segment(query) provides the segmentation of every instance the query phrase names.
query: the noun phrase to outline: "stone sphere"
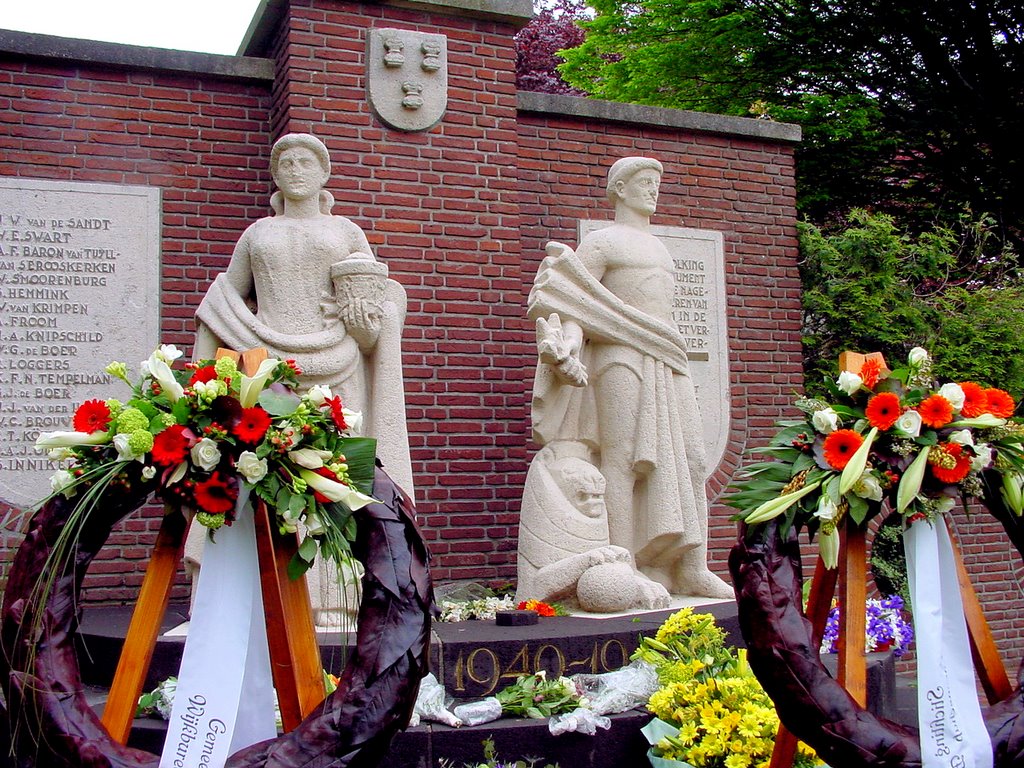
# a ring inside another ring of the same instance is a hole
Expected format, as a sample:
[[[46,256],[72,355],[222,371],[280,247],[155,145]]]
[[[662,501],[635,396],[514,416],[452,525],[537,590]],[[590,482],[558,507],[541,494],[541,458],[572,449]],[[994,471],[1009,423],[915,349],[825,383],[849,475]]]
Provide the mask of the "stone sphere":
[[[583,573],[578,582],[577,589],[577,596],[580,607],[585,611],[597,613],[608,613],[628,610],[636,604],[640,596],[635,573],[630,565],[620,562],[600,564],[592,567]]]

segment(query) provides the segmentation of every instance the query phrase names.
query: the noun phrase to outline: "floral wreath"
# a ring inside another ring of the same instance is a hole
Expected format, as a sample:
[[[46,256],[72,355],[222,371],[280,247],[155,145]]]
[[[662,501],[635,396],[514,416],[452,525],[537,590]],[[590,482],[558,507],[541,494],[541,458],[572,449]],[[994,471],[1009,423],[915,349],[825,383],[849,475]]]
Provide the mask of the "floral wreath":
[[[296,390],[300,371],[293,360],[264,359],[252,375],[242,374],[233,355],[171,368],[182,353],[172,345],[163,345],[141,364],[140,381],[131,383],[124,363],[113,362],[104,370],[131,387],[130,399],[87,400],[74,412],[73,431],[42,433],[35,445],[61,466],[50,479],[53,492],[71,499],[83,493],[82,515],[88,516],[93,501],[110,485],[124,487],[132,481],[127,470],[139,464],[138,482],[148,485],[170,505],[195,510],[195,521],[209,529],[211,538],[219,527],[233,523],[240,484],[247,487],[273,510],[281,533],[304,531],[303,543],[290,570],[294,578],[310,566],[318,552],[340,564],[346,561],[356,526],[351,513],[370,503],[376,440],[357,436],[361,419],[324,385],[313,386],[300,395]]]
[[[28,521],[25,538],[11,566],[0,612],[0,705],[11,738],[9,748],[19,765],[157,766],[160,757],[122,745],[110,736],[85,698],[75,646],[80,592],[86,570],[120,520],[143,505],[154,491],[170,503],[195,505],[197,521],[211,529],[230,524],[239,482],[246,484],[275,511],[280,530],[292,533],[301,522],[308,530],[290,571],[302,573],[319,549],[332,558],[351,553],[365,565],[355,651],[350,656],[338,688],[292,732],[234,754],[226,764],[235,768],[299,768],[315,753],[335,766],[379,765],[394,734],[408,722],[422,676],[426,673],[433,598],[425,544],[415,524],[412,501],[374,462],[372,442],[350,434],[354,418],[326,388],[312,388],[301,396],[293,392],[297,369],[292,362],[266,361],[252,377],[240,374],[235,363],[206,361],[172,371],[178,350],[164,345],[143,363],[141,380],[128,401],[89,401],[75,412],[74,431],[40,436],[39,447],[62,465],[52,479],[54,491]],[[114,363],[106,371],[127,382],[126,366]]]
[[[1000,521],[1017,550],[1024,556],[1024,524],[1021,487],[1024,482],[1024,426],[1011,420],[1016,405],[1007,393],[968,382],[938,386],[931,376],[931,361],[925,349],[913,349],[904,368],[889,371],[880,355],[846,355],[838,380],[826,383],[835,402],[800,397],[795,403],[805,418],[780,424],[781,429],[760,452],[771,459],[747,466],[726,497],[741,524],[740,537],[729,558],[750,665],[777,707],[782,723],[831,766],[921,766],[921,751],[916,731],[867,713],[825,669],[802,607],[802,566],[798,534],[802,528],[817,539],[823,562],[834,568],[838,555],[837,525],[847,516],[861,526],[879,513],[885,500],[907,521],[940,518],[960,500],[977,499]],[[997,766],[1019,764],[1024,747],[1019,733],[1024,713],[1024,683],[1006,699],[983,711]]]

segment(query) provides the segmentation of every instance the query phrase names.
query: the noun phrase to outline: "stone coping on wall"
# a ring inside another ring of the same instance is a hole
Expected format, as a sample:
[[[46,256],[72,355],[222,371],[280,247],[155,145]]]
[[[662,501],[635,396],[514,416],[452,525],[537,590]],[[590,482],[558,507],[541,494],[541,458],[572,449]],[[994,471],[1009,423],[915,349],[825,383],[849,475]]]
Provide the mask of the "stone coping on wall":
[[[716,114],[598,100],[582,97],[522,91],[517,94],[517,105],[520,112],[546,113],[609,121],[689,130],[694,132],[741,136],[776,142],[795,143],[801,141],[801,129],[798,125],[767,120],[720,115]]]
[[[268,59],[181,51],[169,49],[112,43],[0,29],[0,58],[27,58],[93,64],[129,69],[192,73],[232,79],[272,81],[274,77],[274,62]]]
[[[506,22],[518,27],[525,26],[533,17],[532,0],[381,0],[380,4],[452,15]],[[261,0],[239,48],[239,55],[258,56],[266,55],[272,43],[275,31],[285,15],[288,4],[287,0]]]

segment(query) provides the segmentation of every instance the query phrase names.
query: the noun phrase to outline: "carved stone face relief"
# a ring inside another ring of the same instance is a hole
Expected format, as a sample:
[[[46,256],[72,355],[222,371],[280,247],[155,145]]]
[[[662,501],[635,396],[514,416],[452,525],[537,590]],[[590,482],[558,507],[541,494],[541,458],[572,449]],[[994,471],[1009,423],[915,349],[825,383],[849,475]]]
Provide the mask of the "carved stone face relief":
[[[441,119],[447,106],[447,43],[445,35],[424,33],[400,29],[371,29],[368,40],[367,71],[368,100],[376,116],[389,127],[405,131],[420,131],[429,129]]]

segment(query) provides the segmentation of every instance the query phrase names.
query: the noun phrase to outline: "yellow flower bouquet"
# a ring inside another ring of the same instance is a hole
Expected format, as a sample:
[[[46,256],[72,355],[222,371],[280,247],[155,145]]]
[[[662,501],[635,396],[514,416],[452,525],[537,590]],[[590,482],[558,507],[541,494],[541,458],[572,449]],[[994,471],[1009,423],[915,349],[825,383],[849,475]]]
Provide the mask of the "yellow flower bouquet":
[[[647,756],[653,768],[736,768],[767,767],[771,757],[779,722],[774,706],[747,664],[745,651],[724,645],[724,634],[710,614],[694,614],[689,607],[669,617],[654,638],[645,638],[634,657],[655,665],[662,687],[649,699],[648,708],[657,718],[642,729],[652,747]],[[810,748],[801,743],[795,764],[799,768],[810,768],[818,763]]]

